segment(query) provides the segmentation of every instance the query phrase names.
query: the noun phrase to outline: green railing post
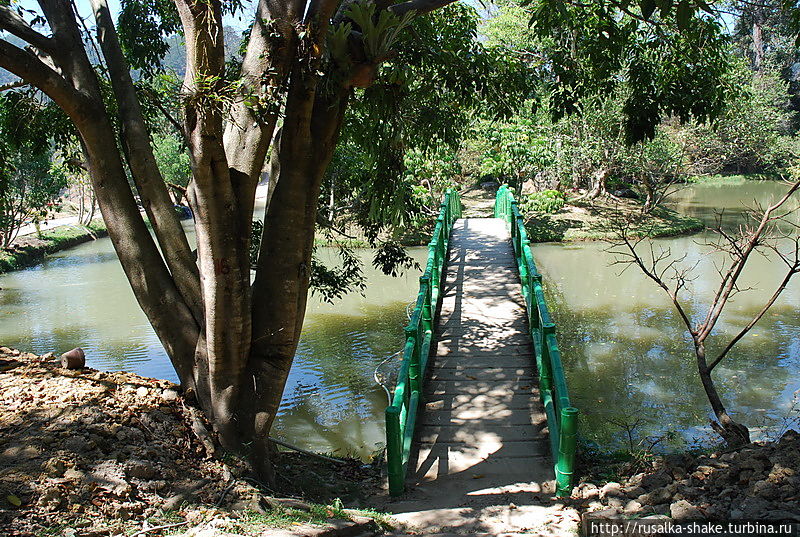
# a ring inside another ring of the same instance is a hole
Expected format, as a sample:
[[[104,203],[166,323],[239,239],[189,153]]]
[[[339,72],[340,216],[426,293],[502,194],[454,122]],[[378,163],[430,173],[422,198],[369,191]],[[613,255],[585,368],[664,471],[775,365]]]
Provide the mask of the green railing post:
[[[410,390],[411,392],[420,390],[420,362],[419,349],[420,347],[417,326],[408,326],[404,329],[406,340],[407,342],[412,341],[413,343],[409,366],[409,372]],[[412,315],[412,321],[414,318]]]
[[[389,489],[391,495],[396,496],[403,493],[404,488],[402,434],[400,420],[400,409],[395,406],[388,406],[385,411],[387,444],[387,458]]]
[[[558,460],[555,467],[557,490],[557,497],[571,496],[573,479],[574,463],[576,450],[578,409],[572,407],[568,407],[561,410],[560,417],[560,426]]]

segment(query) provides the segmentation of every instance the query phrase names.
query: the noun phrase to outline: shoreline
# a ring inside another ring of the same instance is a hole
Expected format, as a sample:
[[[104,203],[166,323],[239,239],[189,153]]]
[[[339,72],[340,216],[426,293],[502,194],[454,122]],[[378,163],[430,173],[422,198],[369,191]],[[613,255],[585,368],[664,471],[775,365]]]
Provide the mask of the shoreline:
[[[35,233],[16,238],[8,249],[0,250],[0,274],[28,268],[42,262],[47,255],[68,249],[81,244],[107,236],[107,228],[101,219],[95,219],[86,226],[75,224],[62,225],[49,229],[43,230],[40,239]]]

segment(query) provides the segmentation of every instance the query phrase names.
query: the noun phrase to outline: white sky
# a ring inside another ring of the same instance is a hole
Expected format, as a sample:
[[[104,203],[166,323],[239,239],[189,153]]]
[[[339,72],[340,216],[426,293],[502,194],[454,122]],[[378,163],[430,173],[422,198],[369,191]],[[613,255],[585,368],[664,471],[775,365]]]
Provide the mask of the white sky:
[[[253,9],[251,0],[243,0],[244,8],[241,13],[233,17],[227,15],[224,19],[224,24],[232,26],[239,29],[244,29],[249,22],[249,18],[253,15]],[[89,0],[76,0],[78,11],[82,17],[92,17],[92,12]],[[40,12],[38,4],[35,0],[20,0],[19,3],[23,8]],[[112,16],[116,19],[120,10],[120,0],[107,0]]]

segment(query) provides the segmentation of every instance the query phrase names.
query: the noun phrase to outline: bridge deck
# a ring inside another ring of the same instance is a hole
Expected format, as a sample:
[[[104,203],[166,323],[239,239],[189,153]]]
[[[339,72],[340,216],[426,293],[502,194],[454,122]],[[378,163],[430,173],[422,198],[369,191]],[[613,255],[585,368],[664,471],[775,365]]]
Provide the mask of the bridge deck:
[[[408,493],[390,506],[396,517],[412,526],[419,525],[428,529],[513,532],[539,525],[547,519],[546,510],[531,493],[542,492],[554,475],[547,442],[547,422],[539,398],[532,346],[510,237],[502,220],[491,218],[467,218],[458,220],[453,227],[440,316],[436,332],[436,353],[432,355],[425,387],[424,409],[419,419],[415,450],[409,464]]]

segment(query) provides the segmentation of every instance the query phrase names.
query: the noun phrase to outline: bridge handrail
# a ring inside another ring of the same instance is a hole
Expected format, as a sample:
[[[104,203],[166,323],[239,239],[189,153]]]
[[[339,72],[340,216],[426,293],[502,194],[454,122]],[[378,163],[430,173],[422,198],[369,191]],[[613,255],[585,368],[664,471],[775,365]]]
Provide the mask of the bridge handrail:
[[[420,279],[420,286],[414,309],[410,316],[409,324],[404,328],[406,340],[403,353],[403,357],[391,403],[385,410],[386,428],[386,450],[390,495],[398,495],[403,492],[425,372],[429,356],[434,324],[434,320],[441,298],[440,290],[443,270],[445,265],[451,231],[454,221],[461,216],[461,202],[457,191],[448,189],[443,197],[440,211],[428,249],[428,257],[424,272]]]
[[[527,311],[535,352],[541,398],[547,417],[552,457],[555,461],[556,491],[559,496],[569,496],[572,490],[574,462],[576,449],[577,417],[578,410],[571,405],[555,332],[555,326],[545,301],[541,277],[535,265],[523,219],[513,195],[508,186],[504,185],[498,189],[495,202],[495,217],[505,220],[512,237],[512,241]]]

